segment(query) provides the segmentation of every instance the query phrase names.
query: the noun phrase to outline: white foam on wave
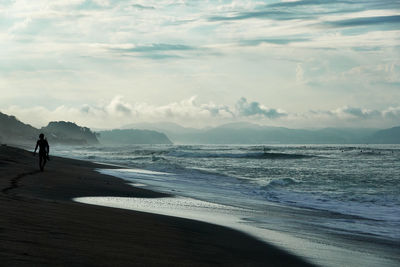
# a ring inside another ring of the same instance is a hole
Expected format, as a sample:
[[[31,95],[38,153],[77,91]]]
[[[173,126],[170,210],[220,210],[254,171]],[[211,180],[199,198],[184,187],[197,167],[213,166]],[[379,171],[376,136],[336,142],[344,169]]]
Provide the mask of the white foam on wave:
[[[131,183],[129,184],[135,187],[146,187],[147,185],[140,183]]]
[[[369,220],[361,220],[357,219],[357,223],[349,222],[343,222],[343,225],[337,224],[337,220],[330,225],[339,229],[347,230],[351,227],[358,232],[383,236],[396,239],[400,239],[400,207],[395,205],[391,206],[387,206],[376,204],[371,201],[366,203],[365,199],[369,196],[364,196],[364,202],[360,201],[340,201],[326,197],[321,194],[315,194],[303,192],[292,192],[279,188],[279,186],[284,185],[290,181],[274,180],[264,187],[267,191],[259,191],[256,193],[264,195],[268,199],[277,201],[280,203],[309,209],[309,208],[334,212],[346,215],[359,216],[360,218],[369,219]],[[375,224],[370,224],[370,220],[376,220]]]
[[[115,169],[115,171],[131,173],[135,173],[151,175],[171,175],[171,174],[164,172],[160,172],[147,170],[141,169],[129,169],[123,168],[125,169]],[[101,169],[100,172],[102,171]],[[108,171],[110,171],[109,169]]]
[[[172,177],[173,175],[169,173],[165,172],[160,172],[141,169],[129,169],[125,168],[123,169],[98,169],[97,171],[103,174],[114,176],[130,181],[134,181],[134,178],[147,178],[145,179],[151,178],[156,180],[160,179],[162,180],[166,178],[167,177]]]

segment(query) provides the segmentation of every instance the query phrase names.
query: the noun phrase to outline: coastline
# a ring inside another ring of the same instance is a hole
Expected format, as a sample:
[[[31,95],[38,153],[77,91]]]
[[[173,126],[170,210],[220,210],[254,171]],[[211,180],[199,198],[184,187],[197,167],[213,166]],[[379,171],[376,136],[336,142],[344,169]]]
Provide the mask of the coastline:
[[[73,199],[79,202],[89,204],[144,212],[190,219],[223,226],[245,233],[267,243],[295,254],[315,265],[331,267],[340,266],[398,266],[398,246],[396,242],[370,236],[338,234],[329,229],[312,224],[313,220],[322,218],[341,219],[344,215],[322,211],[277,205],[273,203],[266,204],[269,221],[274,219],[275,223],[269,223],[267,228],[258,226],[254,217],[255,213],[250,209],[204,201],[189,197],[174,195],[172,197],[148,198],[112,197],[84,197]],[[125,175],[119,176],[114,171],[122,171],[122,169],[99,169],[99,173],[106,173],[133,182]],[[151,191],[173,193],[158,187],[154,188],[150,186]],[[132,171],[144,173],[149,171],[134,169],[125,169],[129,172]],[[150,187],[139,183],[137,186]],[[294,220],[298,221],[301,223],[295,223]],[[303,222],[310,222],[309,224]]]
[[[103,266],[136,265],[202,266],[211,265],[240,266],[312,266],[303,260],[277,248],[255,239],[244,233],[220,226],[186,219],[126,210],[84,204],[71,201],[75,197],[101,196],[155,198],[171,196],[170,195],[132,186],[122,179],[97,173],[94,168],[106,167],[99,164],[57,157],[52,157],[44,173],[37,171],[37,159],[32,156],[31,152],[8,146],[0,146],[0,153],[0,211],[2,215],[0,219],[0,256],[4,265],[90,265]]]
[[[66,153],[61,149],[60,155],[64,156],[73,155],[78,159],[112,163],[117,169],[96,169],[101,173],[124,179],[135,186],[169,194],[177,197],[166,198],[148,199],[109,197],[82,197],[74,200],[89,204],[147,212],[185,218],[220,225],[243,232],[258,239],[301,257],[314,264],[328,267],[343,266],[398,266],[399,260],[399,244],[395,238],[377,235],[365,229],[359,232],[355,227],[358,223],[375,225],[375,221],[371,221],[355,215],[328,210],[286,205],[275,202],[263,201],[258,203],[254,202],[241,201],[242,190],[235,190],[228,186],[222,190],[216,190],[220,185],[230,181],[221,177],[205,176],[201,171],[195,174],[188,172],[182,173],[167,169],[170,163],[174,164],[175,160],[188,160],[180,155],[173,154],[172,157],[167,157],[169,163],[160,161],[164,156],[159,158],[151,156],[150,163],[141,161],[143,153],[153,154],[154,150],[136,146],[138,153],[129,152],[132,148],[128,148],[123,152],[128,152],[134,158],[140,156],[135,164],[119,160],[114,160],[113,156],[107,154],[113,154],[114,150],[106,149],[73,151]],[[202,179],[209,180],[211,186],[203,186],[199,183]],[[211,205],[220,204],[227,206],[221,207],[206,208]],[[236,207],[244,208],[244,211],[231,210]],[[213,159],[214,164],[225,164]],[[397,229],[390,233],[396,236]],[[204,149],[195,147],[202,153]],[[207,203],[195,203],[199,200]],[[180,162],[178,166],[186,164]],[[162,147],[161,152],[166,152]]]

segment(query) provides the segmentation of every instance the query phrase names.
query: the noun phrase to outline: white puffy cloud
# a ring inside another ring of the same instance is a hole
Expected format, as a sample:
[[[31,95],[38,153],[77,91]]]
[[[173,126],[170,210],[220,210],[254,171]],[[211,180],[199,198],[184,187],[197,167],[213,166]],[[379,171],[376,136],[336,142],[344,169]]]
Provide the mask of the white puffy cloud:
[[[269,118],[277,118],[288,115],[284,112],[284,111],[272,108],[268,108],[261,104],[257,102],[248,102],[246,98],[242,97],[236,104],[235,108],[239,116],[244,116],[244,117],[261,115],[262,116]]]
[[[372,109],[348,106],[344,106],[330,110],[311,110],[305,113],[289,114],[290,119],[296,127],[311,127],[315,128],[332,127],[345,127],[376,128],[386,128],[400,125],[400,106],[383,109]]]
[[[347,107],[342,107],[335,110],[331,112],[333,116],[334,115],[340,118],[347,118],[366,119],[377,118],[382,116],[382,112],[377,110],[364,109],[360,108],[353,107],[349,107],[345,106]]]
[[[186,126],[202,128],[208,126],[213,126],[225,123],[239,121],[246,121],[265,125],[293,127],[291,128],[314,127],[320,128],[333,126],[344,127],[388,127],[400,125],[400,106],[387,108],[382,110],[352,107],[346,106],[331,110],[310,111],[303,113],[288,113],[280,109],[268,108],[257,102],[248,102],[246,98],[239,99],[235,104],[230,106],[212,103],[197,103],[195,96],[180,101],[158,106],[142,103],[127,103],[122,96],[116,96],[107,103],[95,105],[83,105],[79,107],[68,107],[63,105],[51,110],[41,107],[24,108],[14,105],[0,111],[15,116],[24,122],[37,127],[45,126],[50,121],[71,121],[83,126],[91,127],[96,129],[117,128],[128,124],[140,122],[158,122],[162,121],[173,122]]]
[[[386,109],[382,112],[384,118],[395,120],[397,120],[400,124],[400,106],[396,107],[390,107]]]
[[[121,96],[116,96],[105,108],[108,114],[111,114],[119,116],[124,116],[133,114],[132,113],[132,107],[130,104],[123,101],[123,97]]]
[[[108,103],[93,105],[83,105],[79,107],[72,107],[60,106],[53,110],[49,110],[43,107],[24,108],[14,105],[2,110],[4,113],[15,115],[23,121],[38,127],[46,125],[49,121],[58,120],[72,121],[82,125],[98,128],[106,128],[119,127],[125,124],[136,122],[150,121],[154,122],[161,121],[171,121],[183,124],[188,126],[203,127],[209,125],[214,125],[233,120],[244,119],[252,117],[257,120],[258,115],[273,120],[286,114],[274,109],[268,109],[256,102],[250,102],[249,104],[245,98],[240,99],[236,105],[232,107],[225,105],[211,103],[196,103],[196,96],[178,102],[174,102],[164,105],[157,106],[144,103],[129,103],[125,101],[122,96],[116,96]]]

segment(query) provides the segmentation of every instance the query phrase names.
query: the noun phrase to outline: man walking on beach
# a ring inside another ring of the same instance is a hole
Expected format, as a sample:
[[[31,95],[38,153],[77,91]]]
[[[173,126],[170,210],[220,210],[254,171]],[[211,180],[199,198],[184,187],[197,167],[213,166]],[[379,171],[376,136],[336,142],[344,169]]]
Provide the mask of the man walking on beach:
[[[46,139],[44,139],[44,135],[42,132],[39,136],[39,140],[38,140],[33,154],[36,155],[36,151],[39,146],[39,166],[41,171],[44,171],[44,167],[46,163],[49,158],[49,145]]]

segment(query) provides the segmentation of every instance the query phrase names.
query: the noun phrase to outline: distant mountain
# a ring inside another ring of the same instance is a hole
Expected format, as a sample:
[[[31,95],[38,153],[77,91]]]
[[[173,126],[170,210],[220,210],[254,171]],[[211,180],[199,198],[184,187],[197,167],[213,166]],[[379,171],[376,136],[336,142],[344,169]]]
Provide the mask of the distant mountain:
[[[204,129],[186,128],[174,123],[153,123],[133,124],[124,127],[137,127],[143,129],[148,129],[157,130],[165,133],[174,143],[193,144],[269,144],[273,143],[292,144],[339,144],[362,143],[367,143],[370,136],[376,132],[376,129],[369,129],[329,128],[309,130],[301,129],[292,129],[281,127],[277,127],[263,126],[256,124],[245,122],[239,122],[221,125],[217,127]]]
[[[381,130],[378,131],[373,134],[370,139],[369,138],[370,143],[387,144],[400,144],[400,126],[396,127],[394,127],[389,129]]]
[[[15,143],[21,143],[23,140],[23,143],[30,143],[34,142],[37,138],[39,134],[39,130],[31,126],[32,125],[25,124],[18,120],[16,117],[7,115],[0,112],[0,143],[6,143],[4,144]]]
[[[229,123],[218,126],[217,128],[230,129],[254,129],[269,128],[265,126],[261,126],[257,124],[246,122],[236,122],[232,123]]]
[[[102,131],[98,132],[99,136],[99,139],[102,144],[119,144],[123,145],[128,144],[172,144],[171,140],[163,133],[151,130],[126,129],[116,129],[114,130],[106,131]]]
[[[101,143],[106,144],[169,144],[173,143],[190,144],[270,144],[274,143],[287,144],[359,144],[363,143],[394,144],[400,144],[400,126],[384,130],[364,128],[356,128],[352,129],[346,128],[302,129],[292,129],[281,127],[270,127],[244,122],[225,124],[217,127],[200,129],[182,127],[174,123],[146,123],[126,125],[123,130],[100,131],[99,136],[88,128],[79,126],[74,123],[61,121],[57,122],[51,122],[45,127],[37,129],[20,121],[15,117],[0,113],[0,143],[13,144],[31,144],[36,141],[40,132],[44,132],[51,144],[82,145],[92,145]]]
[[[147,130],[151,130],[164,133],[173,143],[177,142],[182,143],[193,143],[191,136],[202,133],[206,129],[187,128],[175,123],[167,122],[160,122],[158,123],[138,123],[126,125],[121,127],[123,129],[130,129]]]
[[[194,140],[197,140],[202,143],[225,144],[266,144],[271,143],[294,144],[339,144],[360,143],[364,143],[368,136],[377,130],[369,129],[340,129],[330,128],[313,130],[297,129],[290,129],[282,127],[269,127],[254,125],[249,125],[241,128],[236,125],[223,125],[218,127],[208,130],[200,135],[194,136]]]
[[[99,144],[96,134],[86,127],[82,127],[72,122],[59,121],[57,122],[50,122],[46,127],[42,127],[40,130],[46,135],[50,142],[74,145],[92,145]]]
[[[160,122],[156,123],[138,123],[125,125],[120,128],[123,129],[132,129],[151,130],[158,131],[166,133],[178,133],[180,134],[185,133],[189,133],[198,132],[199,130],[200,129],[191,128],[187,128],[175,123],[167,122]]]
[[[68,122],[51,122],[45,127],[38,129],[22,122],[17,119],[16,117],[7,115],[0,112],[0,142],[6,144],[34,145],[40,133],[44,133],[50,144],[78,145],[99,144],[96,135],[88,128],[79,126],[74,123]]]

